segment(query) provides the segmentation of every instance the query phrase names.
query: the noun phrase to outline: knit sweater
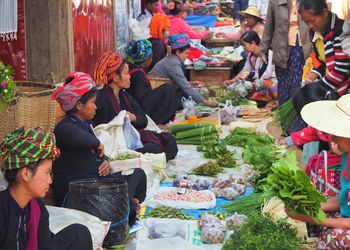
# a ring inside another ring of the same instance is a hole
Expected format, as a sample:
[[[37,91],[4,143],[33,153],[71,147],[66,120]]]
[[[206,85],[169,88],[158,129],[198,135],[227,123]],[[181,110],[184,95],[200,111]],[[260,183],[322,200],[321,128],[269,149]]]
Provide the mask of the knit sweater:
[[[328,24],[324,31],[322,35],[324,43],[325,51],[325,63],[319,60],[319,68],[313,68],[312,72],[318,74],[322,78],[322,82],[329,88],[336,90],[340,96],[348,92],[350,81],[350,58],[343,50],[341,43],[341,36],[342,32],[343,20],[339,19],[335,14],[329,12]],[[311,38],[314,37],[314,31],[310,32]],[[314,50],[316,50],[316,44],[314,41],[313,44]],[[329,73],[326,73],[326,68]]]

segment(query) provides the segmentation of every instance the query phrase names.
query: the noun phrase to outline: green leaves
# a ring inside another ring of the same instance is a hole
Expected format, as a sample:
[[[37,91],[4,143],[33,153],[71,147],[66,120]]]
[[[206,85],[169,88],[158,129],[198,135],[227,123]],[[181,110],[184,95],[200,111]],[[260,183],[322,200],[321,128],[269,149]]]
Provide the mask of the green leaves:
[[[310,216],[318,223],[324,220],[325,216],[324,212],[320,210],[322,202],[326,202],[326,198],[318,192],[304,172],[298,167],[295,152],[293,152],[288,154],[286,158],[280,160],[273,164],[272,169],[271,167],[272,173],[267,178],[266,183],[264,186],[264,197],[276,196],[280,198],[291,212],[297,214],[302,214]]]
[[[225,154],[229,151],[226,148],[226,146],[222,144],[218,141],[217,140],[215,141],[210,141],[202,143],[201,145],[197,147],[197,151],[202,152],[204,152],[204,157],[207,158],[212,159],[216,159],[220,157],[220,156]]]
[[[16,87],[13,78],[14,80],[14,73],[12,67],[9,65],[4,65],[0,60],[0,110],[5,108],[8,102],[9,102],[13,99],[15,94],[14,93]]]

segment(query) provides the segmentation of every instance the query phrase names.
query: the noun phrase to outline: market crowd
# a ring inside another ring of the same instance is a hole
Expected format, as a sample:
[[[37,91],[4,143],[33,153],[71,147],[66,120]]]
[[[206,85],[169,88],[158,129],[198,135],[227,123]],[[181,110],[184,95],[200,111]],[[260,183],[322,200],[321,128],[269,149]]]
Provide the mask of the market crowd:
[[[1,144],[1,155],[4,160],[4,173],[10,187],[0,193],[0,249],[92,249],[91,236],[86,227],[78,224],[72,225],[53,236],[48,226],[48,213],[42,201],[51,185],[57,206],[61,206],[67,194],[69,182],[80,179],[95,178],[118,178],[127,181],[130,208],[129,225],[135,224],[140,207],[146,196],[146,175],[142,169],[137,169],[130,175],[124,176],[121,172],[111,173],[110,164],[103,145],[94,133],[93,127],[111,122],[120,112],[125,111],[133,127],[140,132],[142,146],[135,150],[142,153],[165,153],[167,160],[175,159],[177,152],[176,139],[169,133],[152,133],[145,130],[149,122],[148,116],[158,125],[164,125],[175,119],[176,111],[183,109],[181,99],[191,96],[196,103],[215,108],[219,104],[202,96],[196,88],[203,83],[189,81],[184,70],[184,63],[191,49],[191,39],[210,39],[215,35],[209,30],[197,31],[186,23],[189,1],[173,1],[171,8],[164,7],[164,13],[158,0],[146,0],[144,10],[137,20],[149,22],[149,38],[131,41],[126,48],[123,55],[113,51],[107,51],[97,60],[93,75],[82,72],[74,72],[68,75],[63,85],[52,94],[52,99],[57,101],[65,116],[56,125],[53,133],[31,128],[21,128],[6,137]],[[327,228],[319,244],[329,247],[327,239],[330,235],[342,250],[350,246],[350,205],[350,187],[348,182],[350,141],[350,95],[347,95],[350,85],[350,22],[339,18],[330,11],[325,0],[288,0],[252,1],[236,0],[234,7],[233,19],[242,29],[215,34],[233,41],[238,41],[247,53],[244,65],[231,80],[225,81],[224,85],[234,85],[243,79],[253,82],[250,99],[269,102],[277,100],[279,106],[291,100],[298,113],[280,144],[300,146],[312,141],[325,141],[328,147],[341,158],[342,168],[341,190],[339,195],[321,206],[325,212],[339,212],[339,216],[320,223]],[[153,88],[150,75],[169,79],[167,83]],[[312,219],[303,215],[290,215],[296,219],[312,223]]]

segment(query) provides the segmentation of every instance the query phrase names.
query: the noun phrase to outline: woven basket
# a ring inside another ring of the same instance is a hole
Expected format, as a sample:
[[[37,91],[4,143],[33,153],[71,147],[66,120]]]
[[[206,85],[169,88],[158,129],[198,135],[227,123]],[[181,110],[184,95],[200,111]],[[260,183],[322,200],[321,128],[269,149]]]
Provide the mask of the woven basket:
[[[153,90],[154,89],[155,89],[164,84],[170,81],[170,79],[168,78],[164,78],[153,75],[149,75],[149,79]]]
[[[9,103],[9,104],[6,110],[2,111],[0,111],[0,140],[2,140],[5,136],[5,135],[14,131],[16,127],[16,106],[18,99],[18,98],[14,99]]]
[[[41,127],[48,130],[53,130],[55,123],[56,102],[51,100],[51,95],[56,88],[54,85],[49,84],[45,83],[22,81],[18,81],[16,84],[16,92],[18,99],[16,114],[16,126],[24,125],[28,128],[32,128]]]

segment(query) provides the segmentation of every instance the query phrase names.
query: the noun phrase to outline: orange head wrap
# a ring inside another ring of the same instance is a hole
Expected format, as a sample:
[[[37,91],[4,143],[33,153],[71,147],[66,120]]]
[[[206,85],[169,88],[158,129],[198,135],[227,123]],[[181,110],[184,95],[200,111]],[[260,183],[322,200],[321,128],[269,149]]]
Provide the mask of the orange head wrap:
[[[120,56],[119,54],[111,51],[104,53],[97,61],[94,70],[93,77],[97,86],[105,85],[112,81],[115,76],[120,68],[124,61]]]
[[[158,13],[152,17],[150,24],[150,33],[151,37],[158,39],[162,39],[164,30],[170,28],[170,18],[167,16],[161,13]]]

